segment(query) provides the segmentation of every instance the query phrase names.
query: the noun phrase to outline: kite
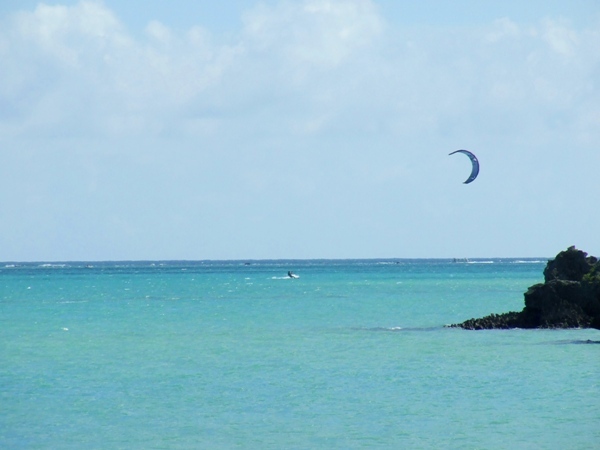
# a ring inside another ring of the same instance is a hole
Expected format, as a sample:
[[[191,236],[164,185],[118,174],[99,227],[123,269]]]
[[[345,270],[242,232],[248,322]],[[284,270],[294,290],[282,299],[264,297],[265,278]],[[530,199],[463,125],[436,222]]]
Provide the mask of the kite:
[[[466,181],[464,181],[464,185],[470,183],[475,180],[478,175],[479,171],[479,163],[477,157],[472,153],[470,151],[461,149],[462,150],[456,150],[448,155],[452,155],[456,153],[462,153],[466,155],[470,158],[472,165],[472,170],[470,175]]]

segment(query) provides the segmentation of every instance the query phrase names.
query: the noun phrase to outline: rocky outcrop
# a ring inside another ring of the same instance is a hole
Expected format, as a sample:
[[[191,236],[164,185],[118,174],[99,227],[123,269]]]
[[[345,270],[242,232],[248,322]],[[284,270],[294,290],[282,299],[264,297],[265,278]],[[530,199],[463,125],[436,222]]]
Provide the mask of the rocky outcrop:
[[[566,251],[560,252],[554,259],[549,261],[544,271],[544,282],[532,286],[524,293],[525,307],[521,312],[510,312],[502,314],[494,314],[478,319],[470,319],[462,323],[450,326],[473,330],[486,329],[532,328],[593,328],[600,329],[600,263],[597,258],[573,247],[569,247]]]

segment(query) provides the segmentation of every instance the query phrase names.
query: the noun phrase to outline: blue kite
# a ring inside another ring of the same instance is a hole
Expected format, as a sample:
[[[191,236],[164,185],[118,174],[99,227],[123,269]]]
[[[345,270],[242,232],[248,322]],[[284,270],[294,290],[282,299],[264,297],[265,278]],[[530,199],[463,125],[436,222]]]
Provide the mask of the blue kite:
[[[470,175],[466,181],[464,181],[464,184],[468,184],[475,180],[478,175],[479,171],[479,163],[477,157],[471,152],[467,150],[461,149],[453,152],[448,155],[452,155],[458,153],[462,153],[466,155],[470,158],[472,165],[472,170]]]

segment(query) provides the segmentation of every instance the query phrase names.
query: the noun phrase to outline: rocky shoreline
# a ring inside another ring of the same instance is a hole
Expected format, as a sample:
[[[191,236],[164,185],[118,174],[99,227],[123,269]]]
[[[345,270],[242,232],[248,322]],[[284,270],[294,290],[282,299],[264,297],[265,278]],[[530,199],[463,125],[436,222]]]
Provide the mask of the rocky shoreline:
[[[598,259],[572,246],[558,254],[554,259],[549,261],[544,271],[544,282],[531,286],[524,294],[525,308],[519,312],[514,311],[501,314],[494,314],[481,318],[473,318],[459,324],[454,324],[449,326],[472,330],[524,328],[591,328],[600,329],[600,263]]]

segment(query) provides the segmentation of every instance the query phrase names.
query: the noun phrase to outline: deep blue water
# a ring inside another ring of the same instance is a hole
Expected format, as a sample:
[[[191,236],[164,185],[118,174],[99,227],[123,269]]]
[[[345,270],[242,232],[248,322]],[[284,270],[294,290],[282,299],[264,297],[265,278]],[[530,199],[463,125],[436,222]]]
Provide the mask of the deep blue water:
[[[255,449],[414,448],[598,449],[600,414],[600,344],[600,332],[593,330],[550,330],[468,331],[444,327],[473,317],[522,309],[526,287],[541,281],[546,260],[489,259],[456,264],[449,260],[256,261],[33,263],[0,265],[0,448]],[[286,276],[288,269],[300,275],[296,280]]]

